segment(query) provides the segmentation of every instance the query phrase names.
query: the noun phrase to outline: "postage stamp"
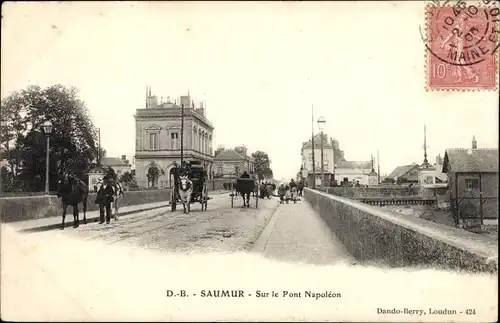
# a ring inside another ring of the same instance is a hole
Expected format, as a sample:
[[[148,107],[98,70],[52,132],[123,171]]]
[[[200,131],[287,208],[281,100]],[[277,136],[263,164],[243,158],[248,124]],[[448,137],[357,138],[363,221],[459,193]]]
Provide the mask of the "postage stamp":
[[[426,66],[427,90],[496,90],[498,86],[498,56],[500,25],[500,14],[499,1],[485,0],[473,2],[461,0],[459,1],[447,1],[441,4],[436,1],[426,6],[427,37],[426,42]]]

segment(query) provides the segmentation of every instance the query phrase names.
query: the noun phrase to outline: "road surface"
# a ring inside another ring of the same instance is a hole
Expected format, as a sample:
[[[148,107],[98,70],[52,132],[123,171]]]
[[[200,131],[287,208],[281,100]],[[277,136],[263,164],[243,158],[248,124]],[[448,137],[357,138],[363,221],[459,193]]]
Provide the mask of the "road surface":
[[[86,225],[81,225],[76,229],[69,227],[62,231],[58,231],[68,236],[78,237],[84,240],[101,240],[108,244],[131,244],[149,249],[172,252],[232,252],[250,250],[271,217],[278,204],[277,198],[260,200],[257,209],[253,197],[250,202],[251,208],[241,208],[242,201],[240,197],[234,200],[234,208],[231,208],[229,193],[213,195],[208,205],[208,210],[203,212],[199,203],[192,204],[190,214],[184,214],[180,205],[174,213],[169,207],[137,213],[121,217],[117,221],[112,220],[110,224],[91,223]],[[54,231],[48,231],[33,234],[42,235],[52,235]]]

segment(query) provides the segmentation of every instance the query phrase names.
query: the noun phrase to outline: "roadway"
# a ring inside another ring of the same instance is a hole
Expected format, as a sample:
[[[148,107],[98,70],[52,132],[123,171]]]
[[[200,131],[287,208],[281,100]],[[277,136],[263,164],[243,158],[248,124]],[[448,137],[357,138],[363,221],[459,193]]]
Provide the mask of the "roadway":
[[[191,210],[190,214],[184,214],[180,205],[174,213],[167,207],[131,214],[121,217],[117,220],[112,220],[110,224],[89,223],[75,229],[70,227],[63,231],[55,230],[66,236],[77,237],[83,240],[93,240],[102,241],[108,244],[127,244],[149,249],[172,252],[228,252],[249,250],[271,217],[278,203],[275,199],[267,200],[259,200],[259,208],[255,208],[255,203],[252,198],[250,208],[241,208],[242,198],[235,199],[235,207],[231,208],[229,193],[212,195],[207,211],[201,211],[201,204],[197,203],[191,205]],[[54,235],[54,230],[32,234],[42,235]]]
[[[197,252],[233,252],[250,251],[258,253],[268,258],[292,262],[305,262],[313,264],[328,264],[347,261],[353,261],[343,246],[331,232],[319,215],[304,201],[280,205],[277,196],[270,199],[260,199],[258,208],[255,208],[255,200],[251,197],[250,208],[241,208],[241,196],[234,200],[234,208],[231,208],[229,193],[212,195],[207,211],[202,212],[200,203],[191,204],[191,213],[183,214],[182,206],[173,212],[167,207],[121,216],[118,221],[112,220],[110,224],[89,223],[76,229],[69,227],[63,231],[55,230],[63,235],[87,241],[91,240],[103,242],[107,244],[125,244],[156,251],[188,253]],[[31,234],[41,235],[54,235],[54,230]]]

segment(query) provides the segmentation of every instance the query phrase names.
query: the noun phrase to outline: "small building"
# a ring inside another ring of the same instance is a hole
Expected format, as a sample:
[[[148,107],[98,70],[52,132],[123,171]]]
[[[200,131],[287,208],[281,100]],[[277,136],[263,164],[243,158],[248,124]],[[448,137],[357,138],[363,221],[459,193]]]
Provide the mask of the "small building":
[[[386,178],[393,180],[396,183],[412,183],[416,184],[419,180],[419,174],[421,169],[419,165],[415,163],[401,166],[396,167]]]
[[[118,178],[122,175],[127,172],[131,172],[131,165],[126,158],[126,155],[122,155],[121,158],[115,157],[106,157],[102,158],[101,163],[101,165],[105,168],[109,167],[113,169],[117,175]]]
[[[213,172],[213,177],[228,177],[238,175],[244,172],[242,171],[253,172],[254,170],[254,163],[252,159],[248,154],[246,146],[239,146],[232,149],[226,149],[221,145],[215,152]]]
[[[377,173],[373,170],[371,161],[341,161],[335,168],[335,179],[341,186],[343,182],[344,183],[358,183],[358,181],[360,185],[376,185],[378,181],[378,177]]]
[[[490,222],[498,225],[498,209],[499,153],[498,149],[478,149],[477,144],[474,137],[472,149],[447,149],[445,153],[443,165],[443,170],[448,176],[450,203],[451,209],[457,225],[465,223],[470,224],[491,224]]]
[[[430,188],[437,187],[447,187],[447,174],[442,172],[443,166],[443,161],[440,154],[436,158],[436,163],[430,167],[420,170],[418,178],[418,182],[420,187]]]
[[[88,174],[88,187],[91,192],[93,192],[95,187],[99,181],[100,180],[106,175],[107,169],[107,168],[99,166],[98,166],[91,169],[90,170]]]

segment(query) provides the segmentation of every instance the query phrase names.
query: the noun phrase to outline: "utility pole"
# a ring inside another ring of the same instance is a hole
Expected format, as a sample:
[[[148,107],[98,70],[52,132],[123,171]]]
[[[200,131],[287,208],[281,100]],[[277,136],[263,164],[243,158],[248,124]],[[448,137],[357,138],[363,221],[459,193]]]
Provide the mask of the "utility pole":
[[[183,149],[184,129],[184,104],[181,104],[181,121],[180,140],[180,144],[181,162],[181,166],[183,163],[183,157],[184,159],[183,153]]]
[[[377,158],[378,174],[378,184],[380,184],[381,183],[380,178],[381,174],[380,176],[380,163],[379,150],[377,150]]]
[[[314,132],[314,108],[312,104],[312,120],[311,118],[312,124],[312,162],[313,178],[313,182],[312,186],[314,190],[316,187],[316,181],[315,162],[315,151]]]
[[[102,152],[101,147],[101,143],[100,128],[98,128],[98,151],[97,162],[97,166],[100,167],[101,165],[101,154]]]

